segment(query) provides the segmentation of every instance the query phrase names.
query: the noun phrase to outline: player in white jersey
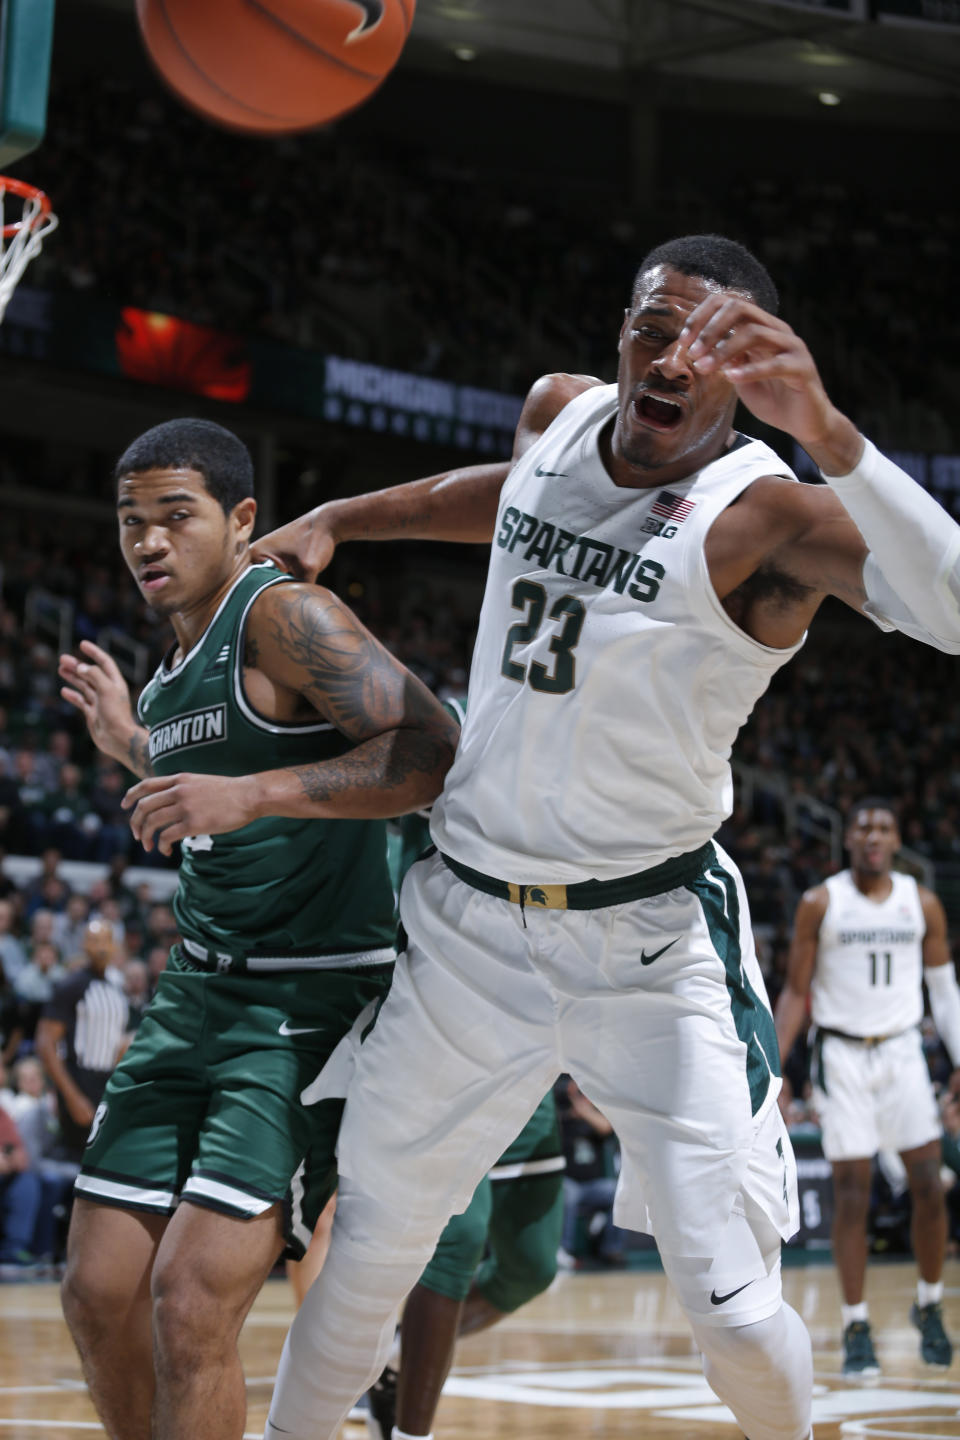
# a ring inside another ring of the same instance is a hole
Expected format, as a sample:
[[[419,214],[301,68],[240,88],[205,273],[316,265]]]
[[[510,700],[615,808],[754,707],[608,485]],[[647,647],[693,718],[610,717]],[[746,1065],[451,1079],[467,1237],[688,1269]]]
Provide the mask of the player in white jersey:
[[[617,1223],[653,1233],[704,1356],[705,1373],[751,1440],[804,1440],[810,1430],[812,1371],[809,1336],[780,1294],[780,1241],[796,1224],[795,1166],[776,1103],[780,1082],[775,1032],[754,952],[743,882],[710,837],[732,803],[729,756],[735,734],[776,668],[792,656],[824,596],[836,594],[880,623],[960,653],[960,527],[903,472],[883,459],[831,403],[804,342],[774,314],[777,293],[761,264],[723,237],[687,237],[658,248],[643,261],[620,333],[618,386],[574,376],[547,376],[531,389],[517,431],[513,465],[478,467],[327,505],[273,538],[267,551],[316,569],[343,538],[415,537],[494,543],[461,746],[431,827],[439,852],[411,867],[400,901],[409,943],[375,1027],[357,1053],[339,1146],[340,1199],[327,1266],[299,1312],[285,1346],[266,1435],[325,1440],[383,1364],[398,1304],[420,1275],[448,1215],[464,1203],[559,1072],[568,1071],[616,1127],[623,1151]],[[732,430],[736,400],[801,443],[829,479],[825,486],[798,485],[774,452]]]
[[[934,893],[891,867],[901,841],[895,813],[889,801],[867,797],[851,810],[846,835],[851,867],[807,892],[798,905],[786,984],[777,1003],[776,1022],[781,1056],[786,1059],[806,1018],[808,994],[815,1027],[811,1065],[815,1102],[821,1120],[823,1151],[832,1164],[835,1206],[831,1240],[842,1293],[844,1374],[878,1374],[864,1291],[872,1159],[883,1148],[901,1153],[912,1198],[912,1241],[919,1272],[917,1297],[910,1316],[921,1332],[921,1356],[930,1365],[949,1366],[953,1350],[943,1326],[941,1309],[947,1222],[940,1180],[941,1124],[920,1037],[923,979],[927,982],[934,1019],[955,1067],[960,1061],[960,998],[950,957],[944,908]]]

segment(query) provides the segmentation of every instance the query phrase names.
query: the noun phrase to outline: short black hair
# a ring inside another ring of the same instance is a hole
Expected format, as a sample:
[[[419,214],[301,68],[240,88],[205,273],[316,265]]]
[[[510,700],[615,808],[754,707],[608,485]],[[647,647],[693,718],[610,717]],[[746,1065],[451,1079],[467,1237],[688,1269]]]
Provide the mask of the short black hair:
[[[165,422],[150,429],[133,441],[119,458],[114,469],[114,479],[117,483],[125,476],[153,469],[190,468],[201,475],[206,489],[228,516],[239,502],[254,495],[254,474],[252,458],[247,447],[235,434],[214,422],[193,418],[183,418]]]
[[[866,810],[885,810],[891,814],[899,830],[900,820],[897,805],[887,797],[869,795],[853,803],[848,809],[845,819],[845,831],[849,829],[855,823],[860,812]]]
[[[711,281],[725,288],[742,292],[769,313],[776,314],[779,306],[778,292],[766,268],[745,246],[729,238],[712,234],[679,237],[665,242],[648,253],[637,270],[633,290],[634,300],[644,275],[658,266],[667,266],[683,274]]]

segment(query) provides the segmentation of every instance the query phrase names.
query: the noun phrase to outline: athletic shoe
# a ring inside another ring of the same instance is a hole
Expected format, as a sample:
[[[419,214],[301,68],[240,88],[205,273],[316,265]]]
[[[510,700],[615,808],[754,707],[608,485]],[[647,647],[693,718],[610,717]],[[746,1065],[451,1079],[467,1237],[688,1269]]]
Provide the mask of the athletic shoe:
[[[921,1333],[920,1354],[926,1364],[944,1368],[949,1366],[952,1359],[953,1347],[944,1329],[942,1318],[942,1306],[938,1303],[932,1303],[922,1307],[914,1301],[910,1311],[910,1320]]]
[[[843,1341],[844,1357],[842,1367],[842,1374],[867,1376],[880,1374],[880,1367],[874,1350],[869,1323],[865,1321],[852,1321],[843,1332]]]
[[[367,1393],[369,1409],[365,1417],[370,1440],[392,1440],[392,1432],[395,1424],[397,1397],[398,1371],[387,1365]]]

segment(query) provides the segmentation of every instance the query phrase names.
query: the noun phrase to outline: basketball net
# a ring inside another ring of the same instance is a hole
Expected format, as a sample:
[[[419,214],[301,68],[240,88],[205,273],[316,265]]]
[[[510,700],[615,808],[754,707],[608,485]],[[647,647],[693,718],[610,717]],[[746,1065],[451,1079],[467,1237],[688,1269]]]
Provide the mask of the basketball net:
[[[0,176],[0,322],[11,296],[25,269],[41,250],[44,238],[56,228],[59,218],[51,211],[49,198],[38,188],[9,177]]]

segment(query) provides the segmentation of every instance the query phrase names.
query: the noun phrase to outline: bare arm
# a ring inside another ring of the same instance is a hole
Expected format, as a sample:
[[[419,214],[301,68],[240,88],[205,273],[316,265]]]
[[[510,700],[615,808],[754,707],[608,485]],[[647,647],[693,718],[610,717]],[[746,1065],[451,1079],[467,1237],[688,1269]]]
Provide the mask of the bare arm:
[[[398,486],[358,496],[330,501],[257,541],[253,548],[254,559],[271,559],[300,578],[313,579],[330,563],[336,544],[351,540],[421,539],[468,543],[489,543],[493,536],[500,492],[513,463],[539,437],[568,401],[588,385],[600,383],[582,376],[550,375],[538,380],[527,396],[516,431],[512,460],[463,467]]]
[[[946,914],[942,903],[936,894],[923,885],[918,887],[926,927],[922,945],[923,970],[935,969],[952,964]]]
[[[255,647],[258,668],[274,686],[301,696],[355,746],[339,757],[243,777],[176,775],[146,780],[129,791],[123,805],[134,810],[130,821],[134,833],[149,850],[160,830],[165,854],[174,841],[198,834],[221,834],[266,816],[301,818],[379,818],[404,814],[430,804],[439,792],[457,744],[458,727],[427,688],[384,648],[337,597],[318,587],[290,583],[266,589],[254,605],[248,623],[248,646]]]
[[[69,1113],[79,1126],[90,1125],[95,1111],[92,1103],[71,1078],[58,1051],[58,1045],[66,1033],[64,1023],[48,1018],[40,1018],[37,1027],[35,1041],[36,1052],[47,1075],[62,1097]]]
[[[65,683],[60,692],[62,697],[77,708],[83,716],[92,740],[100,750],[140,776],[152,774],[147,731],[134,717],[127,684],[113,658],[91,641],[81,641],[82,659],[65,653],[59,658],[59,675]]]
[[[820,929],[827,908],[828,894],[824,886],[819,886],[805,893],[798,905],[788,960],[787,980],[776,1004],[775,1023],[781,1061],[786,1062],[806,1018],[808,996],[815,969]]]

